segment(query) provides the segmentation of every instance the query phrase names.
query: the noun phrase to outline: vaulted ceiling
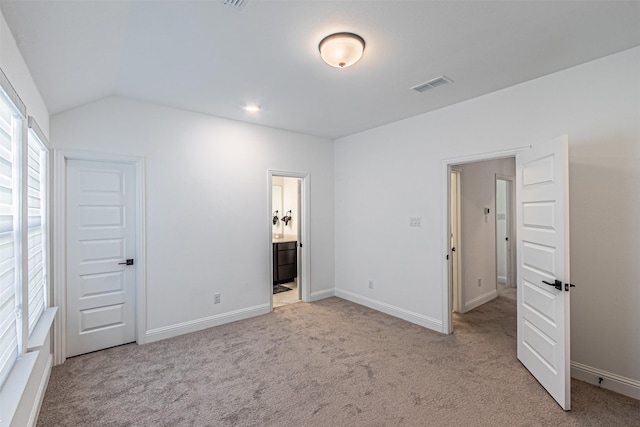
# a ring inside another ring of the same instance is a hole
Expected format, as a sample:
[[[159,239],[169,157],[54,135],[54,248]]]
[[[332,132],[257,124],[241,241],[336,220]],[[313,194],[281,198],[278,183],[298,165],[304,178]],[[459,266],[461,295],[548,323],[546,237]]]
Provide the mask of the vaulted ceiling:
[[[52,115],[113,94],[221,117],[331,138],[337,138],[450,105],[626,49],[640,45],[640,1],[292,1],[246,0],[240,9],[225,5],[223,0],[195,1],[54,1],[0,0],[0,7]],[[325,35],[341,31],[355,32],[367,41],[363,59],[349,69],[335,69],[321,62],[317,45]],[[409,88],[444,74],[455,82],[421,94]],[[258,113],[248,113],[241,108],[247,103],[259,103],[263,109]]]

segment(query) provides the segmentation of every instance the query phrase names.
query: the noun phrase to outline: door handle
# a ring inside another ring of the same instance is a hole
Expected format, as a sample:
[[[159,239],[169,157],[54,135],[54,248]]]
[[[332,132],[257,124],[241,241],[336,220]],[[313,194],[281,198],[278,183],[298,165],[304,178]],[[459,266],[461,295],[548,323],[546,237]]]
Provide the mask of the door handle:
[[[124,262],[118,263],[118,265],[134,265],[134,259],[128,259]]]
[[[554,286],[557,290],[562,290],[562,282],[556,279],[554,283],[550,283],[546,281],[543,280],[542,282],[550,286]]]

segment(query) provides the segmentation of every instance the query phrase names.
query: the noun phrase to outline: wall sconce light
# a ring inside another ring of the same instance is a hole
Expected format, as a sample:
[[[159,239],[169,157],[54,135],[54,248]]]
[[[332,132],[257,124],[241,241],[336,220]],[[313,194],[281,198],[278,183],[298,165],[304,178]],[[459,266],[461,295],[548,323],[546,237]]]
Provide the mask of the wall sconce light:
[[[319,45],[319,49],[321,57],[328,65],[338,68],[346,68],[358,62],[362,56],[365,46],[365,42],[363,38],[355,34],[346,32],[342,32],[329,35],[320,41]]]
[[[282,220],[285,224],[285,226],[289,224],[287,223],[292,220],[291,214],[292,212],[290,209],[289,212],[288,210],[283,218],[282,216]]]
[[[276,225],[279,220],[278,214],[278,210],[275,210],[273,214],[273,220],[272,218],[273,225]]]

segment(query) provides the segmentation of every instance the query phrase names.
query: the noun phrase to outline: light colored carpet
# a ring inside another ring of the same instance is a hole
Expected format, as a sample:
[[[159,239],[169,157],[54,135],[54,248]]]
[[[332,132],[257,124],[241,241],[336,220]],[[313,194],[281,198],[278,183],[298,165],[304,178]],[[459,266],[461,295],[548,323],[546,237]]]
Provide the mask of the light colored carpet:
[[[572,381],[573,411],[565,413],[516,359],[515,326],[515,305],[512,299],[501,297],[464,315],[455,317],[455,335],[446,336],[335,297],[311,304],[299,303],[282,307],[270,314],[142,346],[127,345],[73,358],[53,369],[37,426],[299,426],[552,425],[638,425],[640,421],[640,402],[579,381]]]

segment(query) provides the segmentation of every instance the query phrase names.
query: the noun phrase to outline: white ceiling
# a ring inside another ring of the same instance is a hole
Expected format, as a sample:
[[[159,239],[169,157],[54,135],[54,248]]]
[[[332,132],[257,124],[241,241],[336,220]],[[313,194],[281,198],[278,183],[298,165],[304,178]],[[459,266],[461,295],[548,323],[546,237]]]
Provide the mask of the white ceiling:
[[[640,45],[640,1],[290,1],[248,0],[240,11],[223,4],[221,0],[195,1],[48,1],[0,0],[0,7],[52,115],[107,96],[118,95],[212,115],[330,138],[337,138],[439,108]],[[325,35],[341,31],[355,32],[367,40],[363,60],[348,69],[333,69],[322,62],[316,46]],[[444,74],[455,83],[420,94],[408,88]],[[261,104],[264,110],[257,114],[246,113],[241,106],[250,102]]]

